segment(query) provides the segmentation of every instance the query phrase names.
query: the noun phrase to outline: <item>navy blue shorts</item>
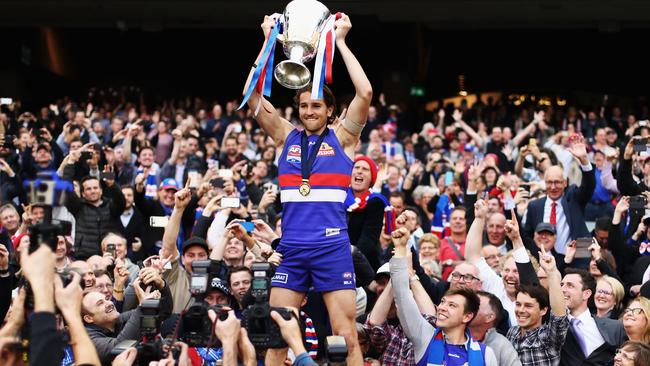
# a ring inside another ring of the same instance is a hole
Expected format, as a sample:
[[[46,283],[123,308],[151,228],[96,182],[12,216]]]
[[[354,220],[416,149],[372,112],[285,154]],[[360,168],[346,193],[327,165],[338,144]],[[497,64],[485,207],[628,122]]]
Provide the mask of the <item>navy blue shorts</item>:
[[[350,243],[343,243],[334,245],[306,249],[302,248],[295,248],[279,245],[277,251],[283,255],[282,263],[277,269],[272,280],[272,286],[285,288],[300,292],[306,292],[311,288],[318,292],[325,292],[346,289],[355,289],[355,278]]]

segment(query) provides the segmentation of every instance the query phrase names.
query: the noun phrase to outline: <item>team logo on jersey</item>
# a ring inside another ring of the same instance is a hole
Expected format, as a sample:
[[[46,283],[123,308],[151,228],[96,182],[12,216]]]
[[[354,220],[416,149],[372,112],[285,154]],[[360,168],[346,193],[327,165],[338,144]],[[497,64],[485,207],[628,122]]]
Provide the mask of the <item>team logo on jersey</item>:
[[[286,161],[292,163],[301,163],[301,149],[300,145],[292,145],[288,148]]]
[[[347,272],[343,273],[343,278],[347,279],[351,279],[352,277],[352,273],[350,272]]]
[[[321,146],[317,155],[318,156],[334,156],[335,154],[334,148],[325,142],[324,141],[321,145]]]

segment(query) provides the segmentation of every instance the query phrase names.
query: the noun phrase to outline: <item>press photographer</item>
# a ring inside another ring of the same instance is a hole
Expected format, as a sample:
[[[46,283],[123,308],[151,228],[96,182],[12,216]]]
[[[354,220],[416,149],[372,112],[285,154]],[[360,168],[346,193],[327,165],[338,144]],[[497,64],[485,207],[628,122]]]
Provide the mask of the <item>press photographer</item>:
[[[143,314],[143,305],[147,299],[160,298],[160,308],[159,317],[161,321],[167,318],[171,312],[172,306],[171,292],[156,270],[145,268],[140,271],[139,276],[132,285],[138,299],[140,307],[120,314],[110,300],[106,300],[104,295],[98,292],[91,292],[84,296],[81,311],[82,317],[89,335],[103,364],[110,364],[113,356],[112,351],[122,341],[141,339],[141,321]],[[145,284],[145,289],[140,285]]]

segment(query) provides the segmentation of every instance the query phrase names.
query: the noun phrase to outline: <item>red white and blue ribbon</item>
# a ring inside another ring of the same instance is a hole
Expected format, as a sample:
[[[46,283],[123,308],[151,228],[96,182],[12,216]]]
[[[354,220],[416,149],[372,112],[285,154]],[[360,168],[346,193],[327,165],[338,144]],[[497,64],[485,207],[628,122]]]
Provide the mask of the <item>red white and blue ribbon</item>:
[[[270,97],[271,93],[272,80],[274,57],[276,41],[281,27],[282,21],[281,17],[279,17],[266,42],[265,48],[255,69],[248,88],[238,109],[241,109],[247,102],[247,101],[255,90],[267,97]]]
[[[319,41],[317,54],[315,59],[314,74],[311,93],[313,99],[323,99],[323,86],[326,81],[330,85],[332,82],[332,65],[334,57],[335,45],[335,38],[334,25],[335,21],[341,17],[341,13],[336,13],[336,15],[330,15],[322,29]]]

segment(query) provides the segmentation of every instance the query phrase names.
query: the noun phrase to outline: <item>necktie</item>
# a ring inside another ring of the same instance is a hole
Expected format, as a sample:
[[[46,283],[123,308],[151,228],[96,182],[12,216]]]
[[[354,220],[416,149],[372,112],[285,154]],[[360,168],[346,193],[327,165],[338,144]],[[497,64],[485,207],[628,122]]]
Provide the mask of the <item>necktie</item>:
[[[556,213],[556,209],[557,203],[554,201],[553,200],[551,207],[550,220],[549,220],[551,225],[556,225],[557,223]]]
[[[588,353],[586,345],[582,331],[579,327],[581,323],[580,319],[575,318],[571,319],[570,324],[576,339],[578,342],[582,351],[586,358],[587,356],[588,358]]]

